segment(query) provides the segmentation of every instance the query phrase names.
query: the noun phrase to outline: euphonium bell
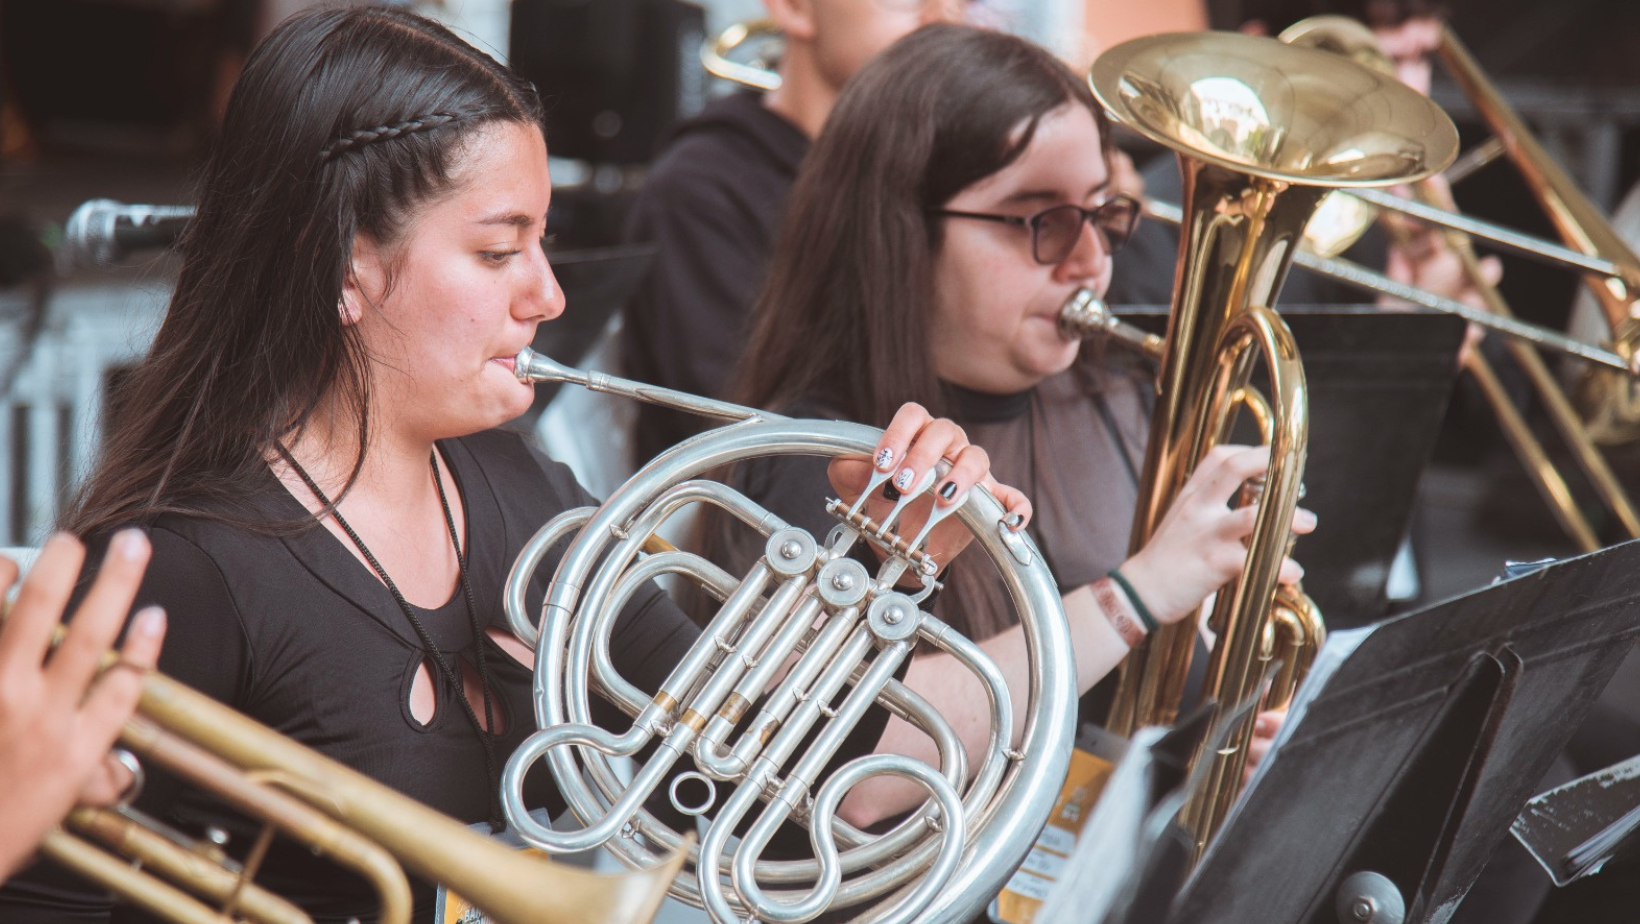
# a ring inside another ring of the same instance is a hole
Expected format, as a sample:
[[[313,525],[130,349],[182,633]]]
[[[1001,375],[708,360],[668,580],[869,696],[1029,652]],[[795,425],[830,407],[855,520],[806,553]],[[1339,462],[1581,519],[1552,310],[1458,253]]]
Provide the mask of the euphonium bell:
[[[1206,690],[1223,710],[1233,709],[1261,693],[1266,638],[1304,465],[1308,426],[1303,370],[1290,333],[1272,307],[1308,222],[1328,189],[1390,185],[1424,177],[1449,164],[1458,149],[1455,127],[1436,105],[1398,82],[1332,55],[1227,32],[1143,37],[1114,47],[1095,61],[1088,78],[1096,95],[1117,121],[1176,151],[1184,177],[1183,224],[1172,308],[1162,353],[1160,380],[1131,545],[1135,551],[1149,540],[1172,501],[1208,450],[1228,435],[1256,355],[1262,355],[1270,375],[1271,459],[1245,568],[1238,581],[1218,593],[1212,620],[1218,633]],[[1188,620],[1161,630],[1125,661],[1110,725],[1120,735],[1144,725],[1171,724],[1178,711],[1196,626]],[[1252,722],[1242,721],[1219,752],[1197,757],[1213,761],[1206,783],[1181,814],[1201,854],[1240,788]]]

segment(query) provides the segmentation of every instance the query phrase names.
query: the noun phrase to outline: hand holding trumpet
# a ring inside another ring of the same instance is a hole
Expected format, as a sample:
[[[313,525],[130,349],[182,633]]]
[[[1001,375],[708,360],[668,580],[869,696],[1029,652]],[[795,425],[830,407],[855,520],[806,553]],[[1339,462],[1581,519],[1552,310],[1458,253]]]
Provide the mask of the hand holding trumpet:
[[[111,647],[129,611],[150,555],[146,538],[134,529],[115,536],[96,581],[55,649],[50,648],[54,630],[65,611],[84,558],[83,546],[64,533],[47,541],[0,630],[0,831],[0,877],[9,875],[27,858],[39,841],[77,802],[111,803],[125,787],[124,769],[105,759],[121,727],[137,704],[143,672],[156,665],[165,629],[164,614],[157,608],[144,609],[134,621],[114,667],[98,673],[99,658]],[[16,563],[0,557],[0,595],[11,588],[19,573]]]

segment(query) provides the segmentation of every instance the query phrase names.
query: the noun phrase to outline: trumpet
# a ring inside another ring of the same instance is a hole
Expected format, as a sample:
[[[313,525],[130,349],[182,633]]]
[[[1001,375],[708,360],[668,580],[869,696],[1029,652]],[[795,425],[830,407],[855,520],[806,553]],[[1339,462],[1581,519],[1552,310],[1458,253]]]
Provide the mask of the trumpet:
[[[240,919],[265,924],[311,924],[307,915],[289,902],[256,886],[254,879],[261,856],[277,830],[368,879],[379,897],[382,924],[406,924],[412,910],[405,868],[448,886],[499,924],[531,924],[547,919],[598,924],[643,924],[654,917],[685,857],[680,853],[646,870],[615,876],[596,874],[511,848],[310,749],[161,674],[146,672],[137,711],[123,726],[119,743],[138,757],[214,793],[234,808],[266,824],[244,865],[229,863],[214,843],[186,843],[176,834],[125,808],[78,807],[42,843],[41,854],[154,915],[181,924],[213,924]]]
[[[737,461],[779,454],[871,456],[881,431],[840,421],[798,420],[561,365],[526,348],[514,362],[521,381],[569,383],[731,421],[661,454],[598,507],[569,511],[543,526],[522,552],[507,581],[507,614],[513,632],[536,649],[537,730],[507,762],[502,797],[509,820],[527,842],[552,852],[604,845],[626,862],[643,867],[655,850],[686,850],[694,867],[679,878],[673,892],[723,924],[749,919],[798,924],[831,909],[859,909],[858,921],[951,923],[968,920],[1004,884],[1048,817],[1069,764],[1076,697],[1068,630],[1056,584],[1032,541],[1002,524],[1003,508],[981,487],[965,503],[933,512],[915,534],[899,525],[907,506],[933,489],[931,476],[878,519],[867,515],[862,502],[889,477],[877,472],[858,502],[827,504],[837,524],[823,540],[790,525],[727,485],[700,477]],[[923,542],[941,516],[957,516],[995,566],[1021,618],[1032,671],[1024,724],[1016,729],[1011,690],[985,652],[920,607],[938,581]],[[622,678],[610,662],[607,644],[614,620],[635,589],[665,573],[696,584],[722,604],[698,641],[657,691],[648,694]],[[951,724],[893,676],[918,640],[948,654],[978,677],[993,717],[989,741],[973,767]],[[701,504],[719,507],[765,537],[763,557],[738,579],[689,551],[639,555],[654,532],[678,511]],[[821,771],[873,702],[926,731],[940,750],[939,767],[889,753],[856,758],[825,780]],[[851,787],[879,773],[909,778],[929,794],[922,806],[886,834],[868,835],[837,817],[840,801]],[[518,791],[526,771],[544,760],[584,830],[557,833],[527,818]],[[523,593],[547,548],[574,534],[538,614],[525,611]],[[789,820],[807,827],[816,852],[813,859],[774,861],[762,856],[776,829]],[[645,808],[653,794],[689,817],[717,808],[696,848]],[[630,730],[616,735],[591,724],[590,693],[596,690],[634,719]],[[625,781],[611,761],[653,746],[653,755]],[[882,560],[875,574],[848,552],[871,547]],[[721,806],[715,804],[725,783],[736,787]]]
[[[1329,188],[1387,185],[1417,179],[1443,168],[1457,153],[1457,131],[1438,107],[1404,86],[1340,58],[1267,40],[1222,32],[1136,38],[1109,50],[1094,63],[1088,79],[1098,100],[1117,120],[1178,153],[1185,184],[1180,254],[1166,339],[1160,344],[1161,374],[1130,548],[1142,548],[1203,455],[1227,436],[1239,407],[1251,404],[1266,422],[1271,454],[1245,568],[1235,584],[1218,593],[1210,621],[1218,637],[1208,669],[1207,694],[1225,711],[1258,696],[1268,659],[1285,648],[1284,661],[1296,667],[1320,642],[1305,626],[1320,619],[1297,599],[1278,602],[1277,579],[1298,497],[1308,432],[1307,397],[1299,354],[1273,304],[1309,220]],[[1125,661],[1109,725],[1119,735],[1148,724],[1171,724],[1177,713],[1193,642],[1194,624],[1188,621],[1161,629]],[[1221,749],[1195,758],[1209,763],[1203,786],[1189,795],[1181,816],[1200,858],[1239,792],[1252,724],[1243,720]],[[1254,398],[1246,388],[1255,356],[1263,356],[1272,386],[1268,398]],[[1271,639],[1278,626],[1301,633],[1288,642]]]
[[[774,68],[783,47],[781,34],[777,26],[769,19],[732,23],[716,36],[708,38],[702,45],[700,55],[703,66],[709,74],[754,89],[772,92],[781,86],[781,78]],[[745,62],[735,57],[747,57]]]

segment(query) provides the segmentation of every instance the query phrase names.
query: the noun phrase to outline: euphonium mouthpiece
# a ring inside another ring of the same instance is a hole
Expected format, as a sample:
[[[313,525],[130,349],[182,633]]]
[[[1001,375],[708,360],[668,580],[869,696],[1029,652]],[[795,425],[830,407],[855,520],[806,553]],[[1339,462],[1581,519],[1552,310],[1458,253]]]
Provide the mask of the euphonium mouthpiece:
[[[1079,288],[1067,300],[1061,309],[1058,320],[1060,333],[1067,340],[1081,340],[1098,335],[1110,337],[1153,359],[1161,358],[1163,339],[1123,320],[1110,311],[1107,303],[1091,289]]]

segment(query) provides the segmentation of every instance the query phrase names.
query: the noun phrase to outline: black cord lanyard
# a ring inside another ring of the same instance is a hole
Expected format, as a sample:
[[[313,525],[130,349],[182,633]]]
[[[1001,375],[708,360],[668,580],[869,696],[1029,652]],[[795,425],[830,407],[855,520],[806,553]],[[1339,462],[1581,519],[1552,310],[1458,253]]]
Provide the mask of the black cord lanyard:
[[[467,573],[466,563],[440,474],[436,449],[429,455],[432,474],[457,560],[459,582],[463,593],[475,646],[484,712],[484,723],[480,723],[466,696],[463,682],[446,659],[393,581],[359,536],[315,481],[295,459],[283,444],[276,445],[282,458],[299,476],[354,544],[389,591],[418,636],[424,653],[432,657],[460,703],[483,748],[489,797],[489,824],[496,833],[505,828],[499,801],[500,783],[494,751],[493,734],[486,730],[494,727],[491,694],[492,682],[487,666],[481,630]]]

